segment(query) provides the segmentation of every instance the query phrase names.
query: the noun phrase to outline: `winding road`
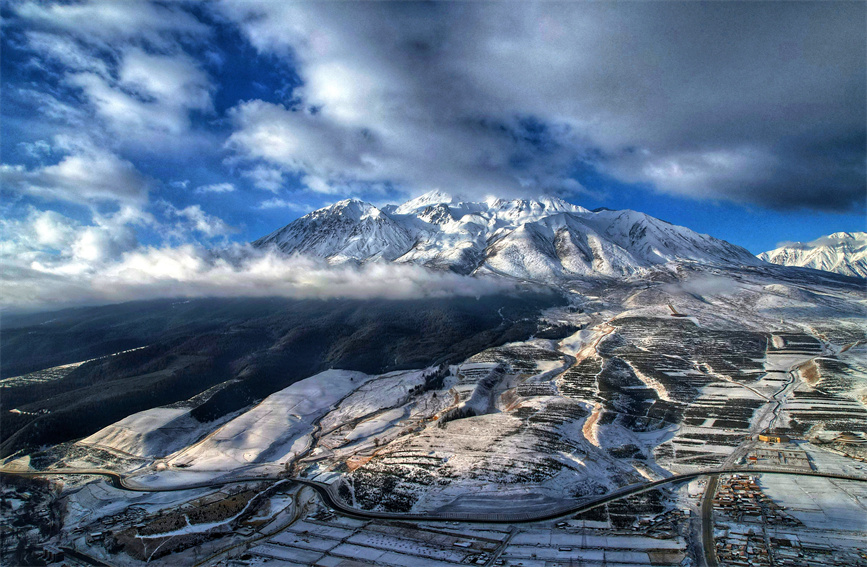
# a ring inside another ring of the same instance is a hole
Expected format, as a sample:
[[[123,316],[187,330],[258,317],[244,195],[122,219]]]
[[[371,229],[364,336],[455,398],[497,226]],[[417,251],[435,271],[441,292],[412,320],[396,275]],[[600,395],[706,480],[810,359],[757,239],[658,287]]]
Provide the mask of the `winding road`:
[[[82,476],[104,476],[115,488],[136,492],[171,492],[202,488],[210,488],[239,483],[290,480],[310,487],[316,491],[327,505],[344,515],[367,519],[405,520],[430,522],[449,521],[476,523],[526,523],[544,521],[582,513],[615,500],[657,488],[663,485],[683,482],[707,475],[732,474],[775,474],[820,477],[841,480],[867,482],[867,478],[831,473],[775,469],[741,468],[724,468],[676,475],[650,482],[628,485],[589,501],[574,504],[540,513],[516,512],[488,513],[403,513],[372,511],[353,508],[343,503],[334,493],[333,485],[300,478],[242,477],[175,486],[157,487],[144,487],[130,484],[130,479],[116,472],[99,469],[86,469],[42,471],[29,471],[0,469],[0,474],[29,477],[75,475]]]
[[[840,480],[867,482],[867,478],[811,471],[796,471],[790,470],[729,468],[731,469],[718,469],[677,475],[654,481],[626,486],[589,501],[574,504],[540,513],[515,512],[493,513],[422,513],[418,514],[382,512],[357,509],[345,505],[334,493],[333,485],[297,478],[292,480],[315,489],[326,504],[342,514],[356,518],[434,522],[494,523],[505,524],[539,522],[582,513],[616,500],[653,489],[663,485],[682,482],[708,475],[716,476],[722,474],[774,474],[821,477]]]

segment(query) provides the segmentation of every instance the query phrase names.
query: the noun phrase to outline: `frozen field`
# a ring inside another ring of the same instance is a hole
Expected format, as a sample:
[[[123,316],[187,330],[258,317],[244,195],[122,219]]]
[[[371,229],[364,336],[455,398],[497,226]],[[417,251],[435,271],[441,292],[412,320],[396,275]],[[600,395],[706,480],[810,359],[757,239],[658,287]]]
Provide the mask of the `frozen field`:
[[[808,477],[785,477],[774,475],[763,475],[760,483],[765,493],[776,503],[786,509],[788,513],[796,517],[807,529],[859,532],[867,540],[867,483]]]

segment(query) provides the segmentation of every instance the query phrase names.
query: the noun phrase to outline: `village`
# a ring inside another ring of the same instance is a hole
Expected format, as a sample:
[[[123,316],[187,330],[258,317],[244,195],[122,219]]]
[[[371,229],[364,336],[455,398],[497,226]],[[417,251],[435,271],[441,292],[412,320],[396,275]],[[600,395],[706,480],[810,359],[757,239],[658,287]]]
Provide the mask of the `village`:
[[[779,565],[797,567],[810,567],[821,565],[838,567],[867,565],[867,553],[859,542],[859,531],[847,533],[837,530],[832,534],[808,527],[797,518],[794,511],[776,502],[766,494],[761,485],[762,481],[757,475],[745,474],[732,474],[721,478],[716,495],[713,500],[715,521],[715,543],[717,557],[721,565],[737,567],[753,567]],[[850,528],[857,530],[857,524]]]

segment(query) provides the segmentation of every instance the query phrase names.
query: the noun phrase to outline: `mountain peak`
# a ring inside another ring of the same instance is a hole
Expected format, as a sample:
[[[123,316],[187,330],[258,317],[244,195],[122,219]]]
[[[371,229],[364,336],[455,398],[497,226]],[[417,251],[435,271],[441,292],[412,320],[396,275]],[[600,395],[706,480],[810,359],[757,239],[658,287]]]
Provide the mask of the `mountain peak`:
[[[350,198],[334,203],[334,204],[309,214],[314,215],[321,212],[327,211],[331,213],[338,213],[349,217],[356,221],[366,216],[378,216],[382,214],[381,211],[371,204],[356,198]]]
[[[867,232],[840,232],[836,232],[824,237],[821,237],[809,244],[820,243],[824,243],[828,240],[837,241],[851,240],[867,242]]]
[[[455,196],[440,190],[433,190],[409,200],[403,203],[396,208],[394,212],[397,214],[409,214],[432,205],[441,204],[450,204],[456,201]]]

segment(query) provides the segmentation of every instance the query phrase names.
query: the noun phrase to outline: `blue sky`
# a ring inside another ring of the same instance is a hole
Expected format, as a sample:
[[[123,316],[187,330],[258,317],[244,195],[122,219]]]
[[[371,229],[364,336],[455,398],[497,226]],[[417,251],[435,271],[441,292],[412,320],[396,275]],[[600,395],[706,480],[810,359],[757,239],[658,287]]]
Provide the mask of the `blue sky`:
[[[631,208],[761,252],[783,241],[808,241],[832,232],[865,230],[865,3],[728,3],[291,3],[221,0],[208,3],[95,0],[59,3],[19,1],[2,3],[2,173],[0,255],[21,270],[47,270],[54,276],[80,274],[143,250],[188,246],[219,247],[255,239],[314,209],[351,196],[379,204],[402,201],[433,189],[479,198],[491,195],[514,198],[553,194],[586,207]]]

